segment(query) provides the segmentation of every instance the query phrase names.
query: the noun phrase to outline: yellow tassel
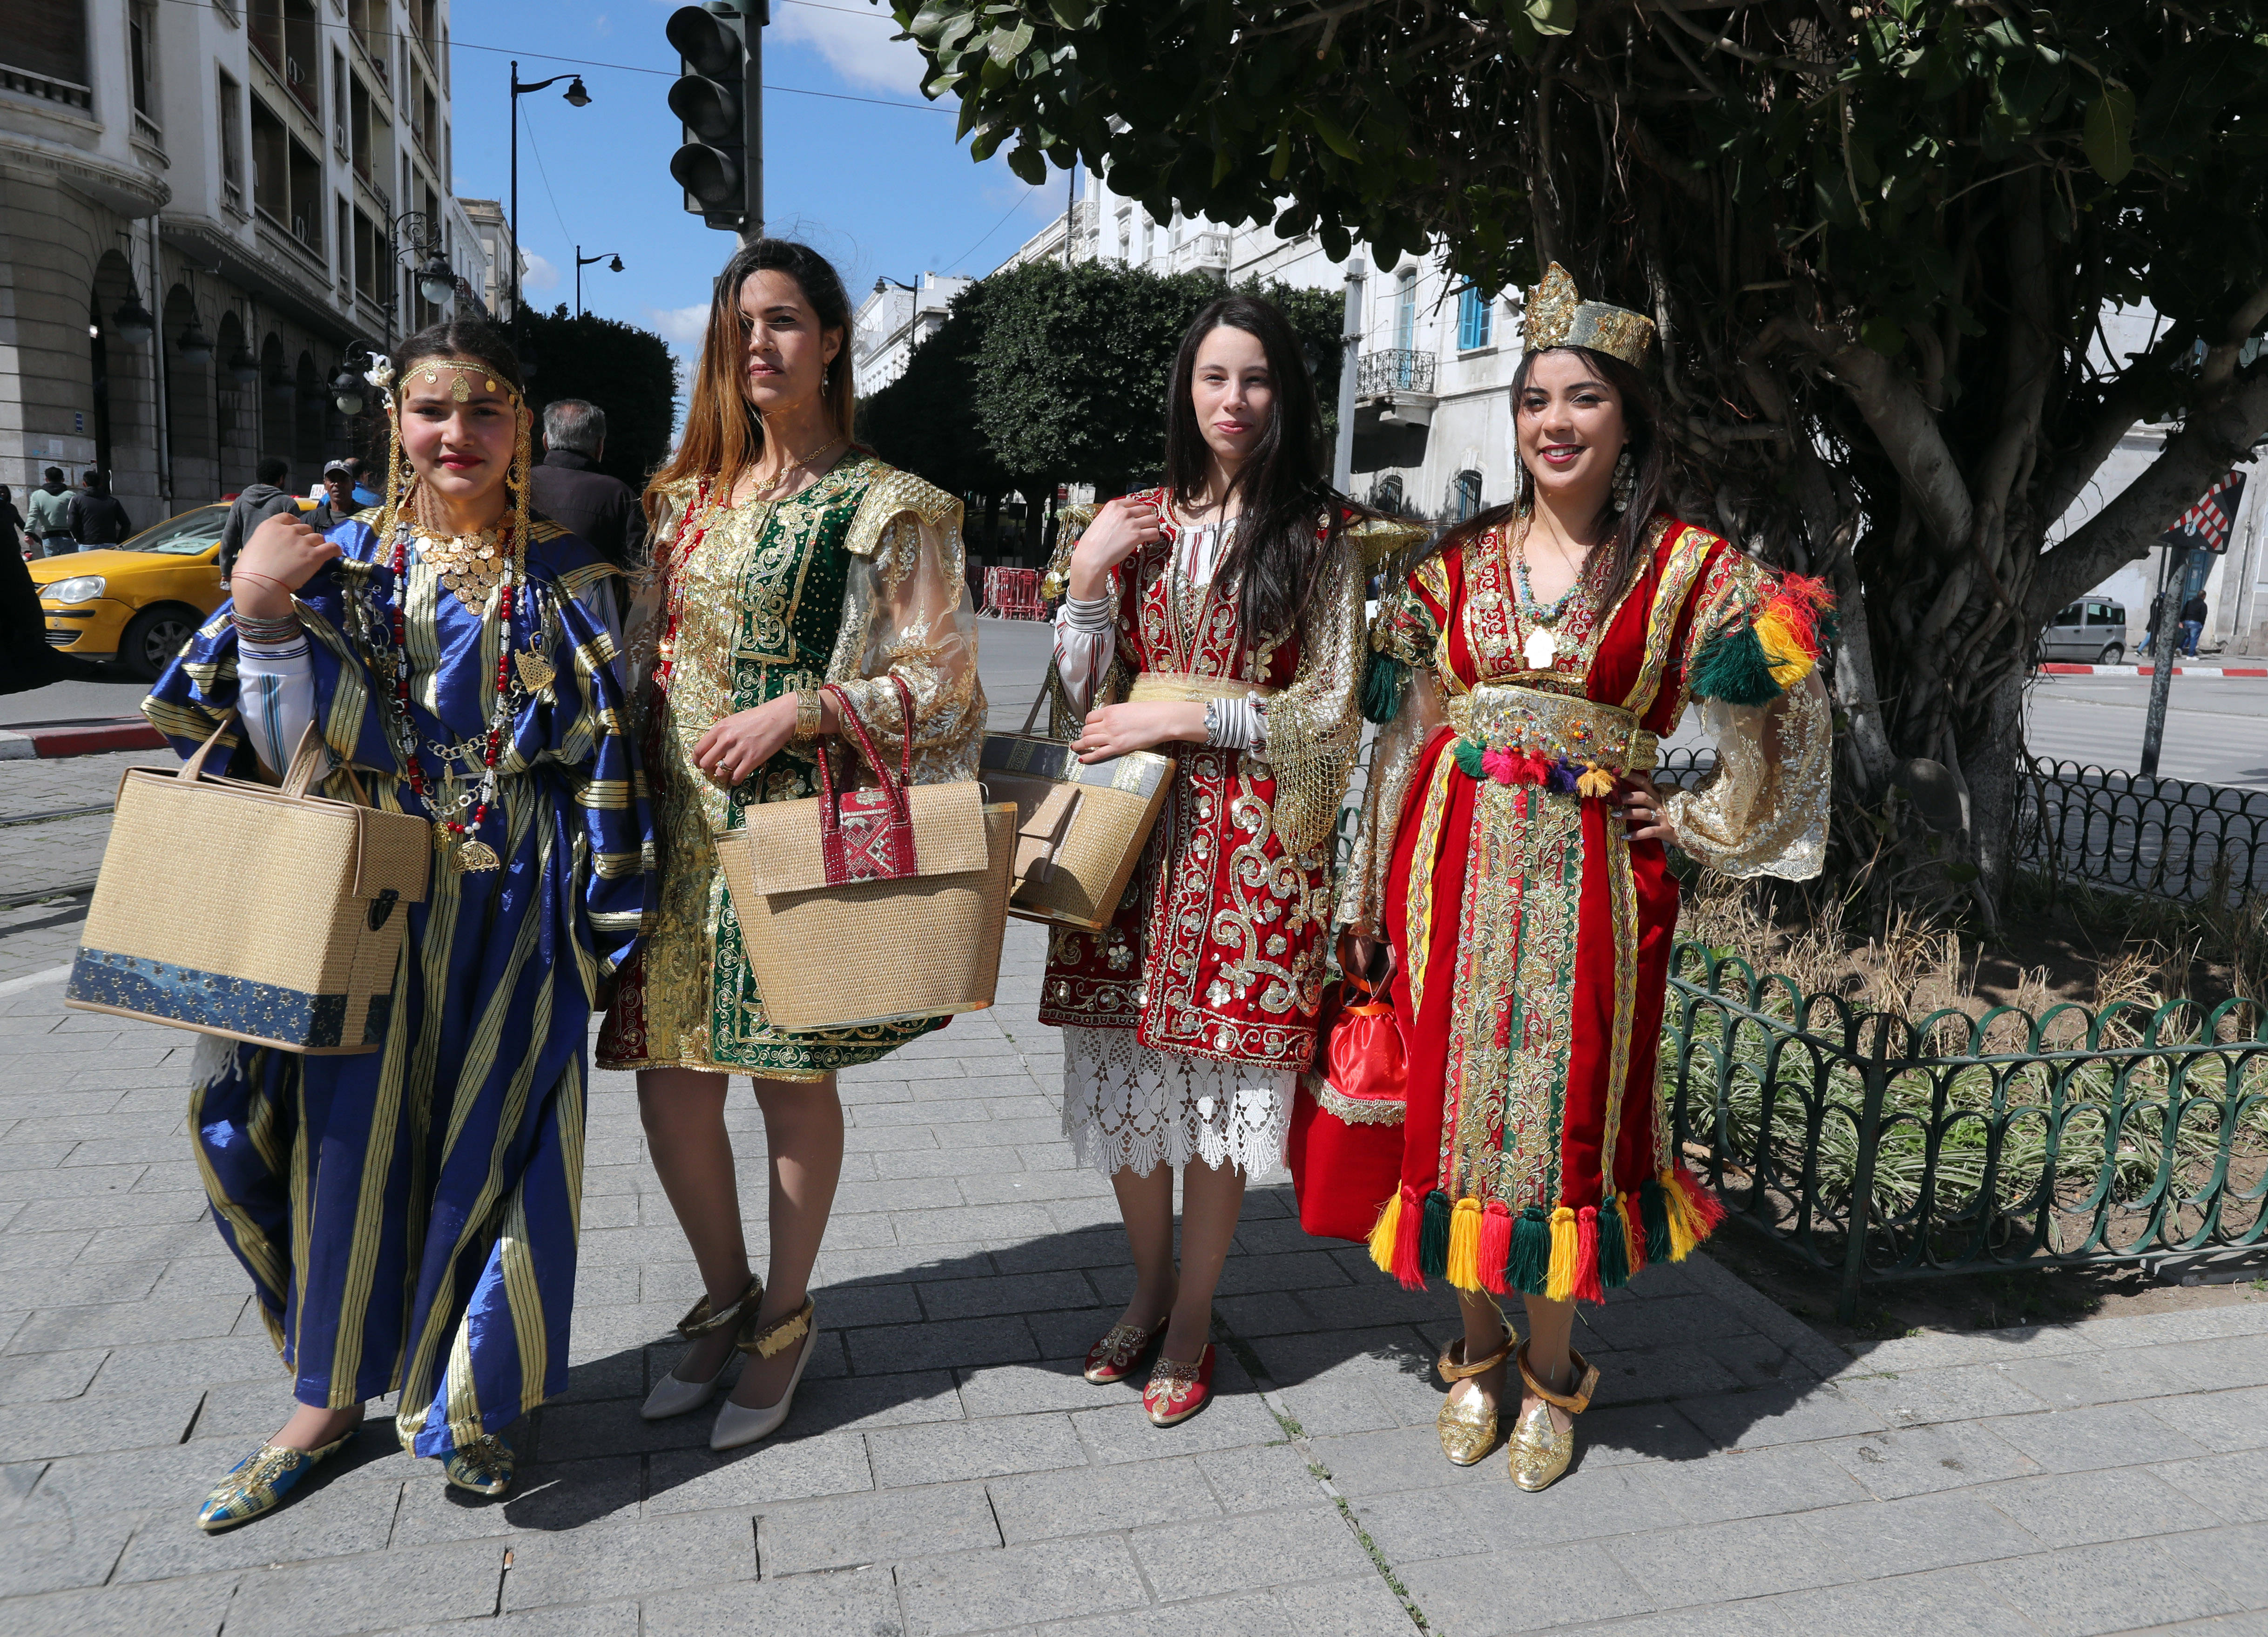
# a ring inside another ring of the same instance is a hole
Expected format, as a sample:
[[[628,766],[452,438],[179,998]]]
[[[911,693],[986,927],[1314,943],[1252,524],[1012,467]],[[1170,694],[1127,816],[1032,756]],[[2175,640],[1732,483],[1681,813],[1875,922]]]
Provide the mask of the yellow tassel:
[[[1594,764],[1587,764],[1587,771],[1580,776],[1577,782],[1578,795],[1587,798],[1603,798],[1612,794],[1615,789],[1616,782],[1613,775]]]
[[[1575,1271],[1578,1229],[1574,1209],[1563,1205],[1553,1211],[1550,1221],[1551,1247],[1547,1275],[1546,1299],[1563,1302],[1572,1299]]]
[[[1482,1289],[1479,1277],[1477,1251],[1483,1217],[1482,1208],[1478,1199],[1468,1197],[1456,1201],[1453,1212],[1446,1276],[1451,1284],[1463,1290]]]
[[[1401,1216],[1401,1193],[1398,1188],[1387,1200],[1369,1239],[1370,1255],[1374,1265],[1383,1272],[1391,1273]]]
[[[1755,624],[1755,631],[1766,655],[1773,679],[1784,689],[1793,687],[1808,676],[1815,665],[1815,657],[1802,645],[1785,616],[1776,607],[1768,610]]]
[[[1671,1240],[1673,1261],[1683,1261],[1699,1241],[1690,1214],[1691,1208],[1683,1192],[1668,1171],[1660,1174],[1660,1184],[1667,1197],[1668,1226]]]

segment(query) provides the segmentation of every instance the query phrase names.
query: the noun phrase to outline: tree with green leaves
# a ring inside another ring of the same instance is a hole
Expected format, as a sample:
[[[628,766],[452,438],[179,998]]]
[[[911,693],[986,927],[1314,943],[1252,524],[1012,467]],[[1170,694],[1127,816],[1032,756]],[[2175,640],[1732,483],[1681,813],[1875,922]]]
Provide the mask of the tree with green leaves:
[[[620,321],[588,314],[572,317],[563,303],[549,314],[529,309],[512,328],[512,340],[528,372],[528,400],[540,424],[543,408],[561,399],[582,398],[600,407],[608,416],[608,431],[603,457],[594,468],[639,490],[668,453],[673,435],[679,378],[677,361],[659,335]]]
[[[904,375],[866,402],[861,432],[880,455],[957,493],[990,492],[994,482],[1043,497],[1061,483],[1089,483],[1107,496],[1153,479],[1163,463],[1163,418],[1173,359],[1182,336],[1204,306],[1225,293],[1219,279],[1200,272],[1168,276],[1098,262],[1027,263],[981,281],[956,299],[945,325],[914,350]],[[1246,287],[1283,308],[1305,343],[1322,402],[1331,404],[1336,391],[1342,300],[1336,293],[1256,284]],[[1027,522],[1027,556],[1042,549],[1035,507]]]
[[[1943,762],[1966,800],[1937,880],[1994,913],[2021,787],[2021,697],[2038,632],[2057,608],[2150,547],[2168,523],[2268,433],[2268,364],[2250,343],[2268,321],[2268,7],[2261,0],[897,0],[896,15],[929,59],[928,94],[956,96],[975,158],[1003,149],[1027,181],[1081,159],[1149,208],[1315,233],[1334,256],[1365,240],[1382,260],[1432,245],[1485,288],[1531,282],[1556,259],[1587,294],[1646,311],[1658,322],[1665,401],[1686,461],[1688,512],[1762,554],[1830,579],[1843,607],[1833,665],[1845,866],[1857,837],[1927,855],[1946,844],[1905,819],[1896,793],[1911,758]],[[2169,428],[2148,469],[2077,527],[2054,532],[2137,421]],[[2146,303],[2158,320],[2146,345],[2122,354],[2103,341],[2105,314]]]

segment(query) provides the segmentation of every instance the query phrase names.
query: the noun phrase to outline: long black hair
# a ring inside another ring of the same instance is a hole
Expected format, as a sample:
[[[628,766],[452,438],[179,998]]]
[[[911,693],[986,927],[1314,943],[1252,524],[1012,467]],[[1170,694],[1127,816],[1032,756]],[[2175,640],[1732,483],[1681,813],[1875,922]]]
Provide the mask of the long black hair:
[[[1327,544],[1337,539],[1346,502],[1329,487],[1325,475],[1315,392],[1300,343],[1289,321],[1272,303],[1253,295],[1233,294],[1209,304],[1187,330],[1175,357],[1167,409],[1165,488],[1174,502],[1190,505],[1205,486],[1211,455],[1191,399],[1197,356],[1204,336],[1223,325],[1241,328],[1260,340],[1273,382],[1273,411],[1253,451],[1232,480],[1228,496],[1241,498],[1240,521],[1226,555],[1215,570],[1218,580],[1237,586],[1241,628],[1248,645],[1256,650],[1289,636],[1303,616],[1327,553],[1318,546],[1317,519],[1328,519]]]
[[[1602,600],[1610,600],[1624,589],[1642,566],[1653,520],[1662,508],[1668,484],[1669,454],[1653,388],[1643,372],[1615,357],[1587,348],[1565,347],[1528,351],[1520,359],[1511,387],[1515,419],[1535,360],[1554,350],[1576,353],[1619,397],[1633,468],[1633,489],[1629,504],[1619,512],[1605,550],[1592,552],[1585,564],[1585,576]],[[1520,461],[1513,500],[1480,512],[1443,535],[1432,553],[1452,555],[1472,540],[1522,515],[1533,503],[1534,480],[1524,461]],[[1609,512],[1615,505],[1611,493],[1605,505]]]

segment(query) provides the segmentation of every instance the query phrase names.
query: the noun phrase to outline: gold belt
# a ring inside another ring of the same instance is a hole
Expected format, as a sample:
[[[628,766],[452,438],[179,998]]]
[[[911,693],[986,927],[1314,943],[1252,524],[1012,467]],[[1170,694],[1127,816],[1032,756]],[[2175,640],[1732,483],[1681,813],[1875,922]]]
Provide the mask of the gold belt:
[[[1249,697],[1267,698],[1278,691],[1269,686],[1217,676],[1144,671],[1136,675],[1128,697],[1128,703],[1171,702],[1201,702],[1210,700],[1239,700]]]
[[[1578,768],[1598,767],[1616,773],[1652,771],[1660,762],[1657,735],[1641,727],[1634,713],[1609,704],[1511,685],[1484,684],[1447,700],[1447,714],[1462,738],[1477,742],[1484,750],[1504,750],[1517,756],[1538,756]]]

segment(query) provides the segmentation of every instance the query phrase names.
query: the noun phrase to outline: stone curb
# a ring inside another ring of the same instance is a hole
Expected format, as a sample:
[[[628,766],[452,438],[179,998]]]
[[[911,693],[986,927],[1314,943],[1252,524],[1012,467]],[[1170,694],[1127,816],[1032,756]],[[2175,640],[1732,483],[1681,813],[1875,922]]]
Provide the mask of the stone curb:
[[[22,730],[0,728],[0,760],[63,758],[120,751],[166,748],[166,741],[155,727],[137,717],[79,726]]]

